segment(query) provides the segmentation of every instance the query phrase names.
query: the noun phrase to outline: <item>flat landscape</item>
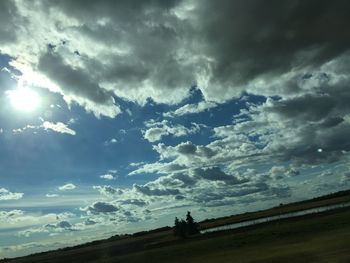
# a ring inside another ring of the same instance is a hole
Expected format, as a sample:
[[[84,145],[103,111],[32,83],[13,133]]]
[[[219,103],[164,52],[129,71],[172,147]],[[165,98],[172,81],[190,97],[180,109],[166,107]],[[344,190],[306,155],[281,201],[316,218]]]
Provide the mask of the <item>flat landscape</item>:
[[[75,247],[9,260],[0,261],[13,263],[28,262],[124,262],[130,263],[135,262],[267,262],[350,262],[350,207],[325,212],[270,222],[248,227],[193,236],[186,239],[179,239],[173,236],[172,229],[166,228],[137,235],[116,237]],[[263,214],[273,215],[272,210],[279,214],[281,209],[295,212],[296,207],[314,207],[318,204],[334,204],[335,200],[339,203],[349,200],[348,191],[342,193],[321,198],[293,204],[249,214],[249,218],[258,218]],[[244,215],[239,215],[200,223],[203,228],[207,228],[209,223],[213,225],[222,225],[223,221],[231,223]]]
[[[0,263],[125,263],[250,262],[257,263],[350,262],[350,0],[98,0],[0,0]]]

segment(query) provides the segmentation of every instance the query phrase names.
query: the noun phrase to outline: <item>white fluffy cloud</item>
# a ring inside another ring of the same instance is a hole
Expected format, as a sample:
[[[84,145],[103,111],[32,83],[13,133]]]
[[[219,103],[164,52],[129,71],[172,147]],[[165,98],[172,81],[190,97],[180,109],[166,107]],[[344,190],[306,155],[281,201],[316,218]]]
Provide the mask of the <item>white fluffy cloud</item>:
[[[108,180],[112,180],[116,179],[115,176],[114,176],[111,174],[103,174],[105,175],[100,175],[100,178],[103,179]]]
[[[19,193],[11,192],[8,190],[4,188],[0,188],[0,201],[11,200],[17,200],[22,198],[24,194],[23,193]]]
[[[174,125],[166,120],[164,120],[161,122],[157,122],[153,120],[151,120],[145,123],[148,128],[147,130],[143,131],[144,137],[146,139],[151,142],[153,142],[161,140],[163,136],[166,136],[171,135],[175,137],[179,137],[199,132],[200,128],[199,124],[192,123],[192,126],[190,127],[189,128],[178,124]]]

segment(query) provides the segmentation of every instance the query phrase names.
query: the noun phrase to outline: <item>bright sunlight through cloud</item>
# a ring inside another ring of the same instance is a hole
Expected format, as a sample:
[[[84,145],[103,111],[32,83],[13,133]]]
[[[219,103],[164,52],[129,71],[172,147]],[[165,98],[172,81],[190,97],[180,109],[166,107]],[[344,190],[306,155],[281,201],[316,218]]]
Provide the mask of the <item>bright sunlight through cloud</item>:
[[[40,102],[40,98],[38,94],[34,91],[28,88],[16,88],[18,89],[6,91],[8,96],[9,96],[11,103],[15,109],[26,112],[30,112],[34,110],[39,106]]]

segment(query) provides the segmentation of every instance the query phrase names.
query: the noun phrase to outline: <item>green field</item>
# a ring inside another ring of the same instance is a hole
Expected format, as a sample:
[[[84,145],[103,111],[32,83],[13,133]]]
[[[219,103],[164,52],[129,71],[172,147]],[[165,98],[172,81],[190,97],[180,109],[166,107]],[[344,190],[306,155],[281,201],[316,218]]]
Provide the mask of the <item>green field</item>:
[[[279,262],[350,262],[350,208],[344,208],[338,210],[296,218],[292,218],[245,228],[202,235],[184,240],[177,240],[171,234],[170,230],[138,237],[131,237],[63,251],[57,251],[16,259],[9,262],[105,262],[123,262],[127,263],[140,262],[221,262],[264,262],[268,263]]]

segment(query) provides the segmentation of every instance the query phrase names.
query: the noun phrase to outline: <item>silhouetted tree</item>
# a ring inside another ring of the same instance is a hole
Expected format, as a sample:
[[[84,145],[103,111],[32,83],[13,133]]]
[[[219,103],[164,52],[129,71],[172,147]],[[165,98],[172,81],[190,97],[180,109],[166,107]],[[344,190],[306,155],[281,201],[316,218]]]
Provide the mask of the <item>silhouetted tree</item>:
[[[186,221],[182,219],[180,221],[177,217],[175,218],[174,235],[177,236],[184,238],[188,236],[189,235],[197,234],[199,233],[198,226],[199,228],[198,223],[195,222],[189,211],[188,210],[186,217]]]
[[[187,232],[189,235],[198,234],[199,232],[198,227],[199,229],[199,227],[198,223],[196,223],[191,215],[190,211],[188,211],[186,217],[187,228]]]
[[[180,222],[178,218],[176,217],[175,216],[174,229],[174,234],[175,236],[179,236],[180,234]]]
[[[183,238],[186,238],[187,236],[187,225],[185,220],[181,219],[180,223],[179,232],[179,236]]]

